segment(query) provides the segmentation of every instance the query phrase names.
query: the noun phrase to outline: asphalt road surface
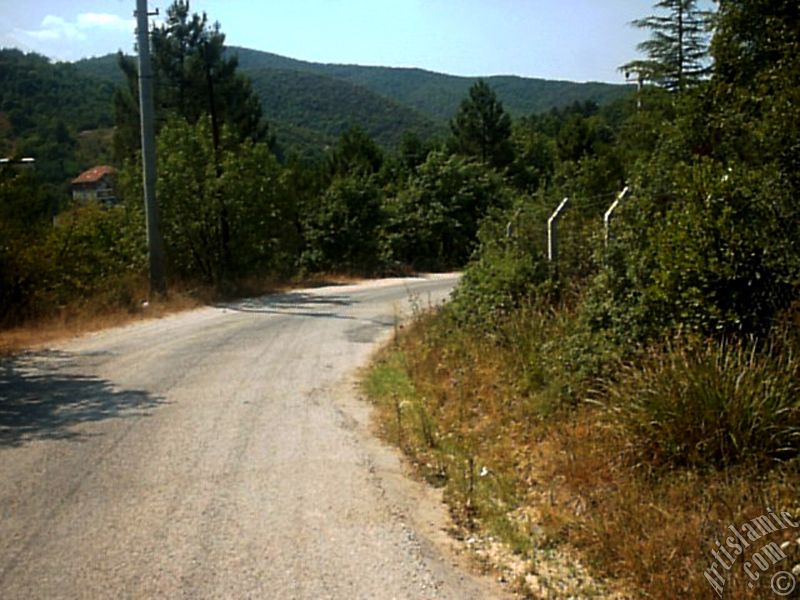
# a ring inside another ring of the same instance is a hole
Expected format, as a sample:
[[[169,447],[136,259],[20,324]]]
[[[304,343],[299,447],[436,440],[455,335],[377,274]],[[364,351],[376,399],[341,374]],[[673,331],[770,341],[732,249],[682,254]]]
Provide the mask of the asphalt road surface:
[[[451,275],[306,290],[208,308],[101,332],[0,362],[0,599],[110,598],[233,598],[296,599],[489,598],[500,592],[460,568],[439,537],[447,514],[423,486],[404,478],[396,454],[368,435],[368,408],[353,396],[355,373],[414,303],[424,306],[445,300],[457,279]]]

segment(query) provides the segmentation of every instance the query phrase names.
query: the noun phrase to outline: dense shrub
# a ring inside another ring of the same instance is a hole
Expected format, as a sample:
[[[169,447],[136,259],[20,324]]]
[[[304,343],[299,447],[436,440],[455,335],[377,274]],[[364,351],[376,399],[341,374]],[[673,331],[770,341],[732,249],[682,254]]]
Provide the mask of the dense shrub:
[[[279,165],[266,145],[249,141],[237,142],[224,129],[220,148],[215,150],[209,120],[203,119],[193,126],[177,119],[164,127],[159,137],[159,171],[157,195],[161,209],[162,227],[166,253],[171,273],[182,278],[201,277],[210,282],[219,282],[226,278],[293,269],[299,241],[294,208],[290,206],[282,187]]]
[[[478,234],[479,246],[472,261],[468,265],[461,283],[454,294],[453,310],[463,321],[484,327],[493,328],[501,319],[533,297],[545,294],[552,272],[546,256],[546,246],[543,239],[545,212],[544,207],[535,199],[520,196],[510,209],[492,211],[482,223]]]
[[[689,330],[705,334],[766,332],[775,318],[791,304],[800,276],[800,267],[796,233],[796,210],[779,184],[780,178],[777,173],[733,163],[727,167],[707,159],[688,165],[679,164],[671,171],[673,179],[669,190],[638,188],[634,197],[620,211],[615,222],[614,239],[588,297],[587,318],[597,330],[612,328],[623,341],[641,341],[667,330]]]
[[[374,271],[380,267],[380,258],[378,234],[382,219],[381,205],[382,193],[373,176],[356,175],[335,177],[328,189],[308,207],[308,212],[305,216],[304,230],[306,246],[302,258],[303,265],[310,270],[330,270],[338,268],[363,272]]]
[[[386,204],[387,218],[386,235],[391,254],[396,260],[422,268],[452,268],[464,265],[474,250],[479,224],[491,207],[502,207],[508,203],[509,193],[502,179],[488,167],[472,160],[433,151],[424,163],[420,165],[403,190]]]
[[[698,345],[688,345],[684,341],[663,350],[654,350],[640,362],[623,367],[617,380],[603,387],[603,397],[613,412],[613,420],[624,424],[631,437],[630,449],[635,462],[653,468],[681,466],[726,467],[745,462],[795,458],[800,454],[800,361],[795,351],[766,347],[754,340],[738,341],[722,340]]]
[[[33,173],[4,170],[0,175],[0,299],[1,323],[6,325],[47,314],[56,309],[99,295],[104,295],[104,302],[129,307],[133,301],[130,292],[133,282],[141,273],[144,265],[142,212],[126,205],[106,209],[94,203],[73,206],[60,214],[54,222],[47,202]]]

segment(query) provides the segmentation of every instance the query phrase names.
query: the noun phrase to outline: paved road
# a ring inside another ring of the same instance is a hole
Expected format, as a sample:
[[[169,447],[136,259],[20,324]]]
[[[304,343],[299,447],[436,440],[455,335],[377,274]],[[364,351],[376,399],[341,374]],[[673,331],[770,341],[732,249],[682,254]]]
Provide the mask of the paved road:
[[[444,300],[455,282],[453,276],[430,279],[392,280],[295,292],[186,313],[95,334],[0,363],[0,599],[75,598],[365,598],[484,598],[493,595],[488,585],[453,566],[451,556],[433,541],[443,512],[400,474],[396,456],[366,433],[367,408],[353,398],[352,378],[408,307],[410,293],[423,305]]]

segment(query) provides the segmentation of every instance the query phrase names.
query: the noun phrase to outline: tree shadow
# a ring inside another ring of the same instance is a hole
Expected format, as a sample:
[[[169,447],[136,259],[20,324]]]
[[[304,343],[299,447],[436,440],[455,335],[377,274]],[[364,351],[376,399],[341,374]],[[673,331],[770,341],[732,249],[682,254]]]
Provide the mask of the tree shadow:
[[[378,315],[372,318],[353,316],[335,310],[340,307],[350,307],[360,302],[349,295],[320,295],[304,292],[290,292],[232,302],[216,304],[216,307],[244,313],[273,314],[294,317],[306,317],[322,319],[335,319],[361,323],[344,331],[346,338],[350,341],[361,343],[372,343],[382,331],[397,324],[396,315]]]
[[[75,364],[71,355],[61,352],[47,351],[27,354],[0,360],[0,446],[19,446],[34,440],[61,439],[79,440],[87,435],[73,429],[78,424],[114,418],[145,417],[165,401],[142,390],[120,390],[112,382],[96,377],[71,373],[68,369]]]
[[[304,292],[289,292],[231,302],[215,304],[216,307],[242,312],[282,314],[294,314],[306,316],[342,317],[336,313],[331,312],[331,308],[351,306],[357,302],[347,295],[320,295]],[[316,309],[328,308],[329,310],[320,312]]]

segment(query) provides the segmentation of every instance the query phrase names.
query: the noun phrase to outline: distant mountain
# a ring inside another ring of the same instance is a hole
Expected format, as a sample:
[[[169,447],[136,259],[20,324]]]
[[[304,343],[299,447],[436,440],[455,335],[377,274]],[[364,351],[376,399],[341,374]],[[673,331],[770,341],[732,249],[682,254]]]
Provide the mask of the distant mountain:
[[[333,144],[343,132],[352,126],[360,126],[379,144],[388,148],[396,147],[405,131],[414,131],[425,139],[444,131],[444,125],[411,108],[362,86],[340,79],[300,69],[287,69],[250,63],[248,67],[241,65],[240,70],[251,79],[254,88],[261,98],[265,116],[282,147],[320,154],[325,146]],[[125,82],[114,54],[80,61],[74,65],[83,75],[121,86]]]
[[[448,120],[453,117],[470,87],[478,78],[452,76],[419,69],[326,64],[301,61],[266,52],[231,46],[229,52],[238,55],[241,72],[249,76],[262,100],[265,115],[278,137],[279,143],[286,148],[319,149],[331,143],[350,126],[359,125],[383,147],[396,147],[405,131],[411,130],[426,138],[446,133]],[[578,83],[507,76],[493,76],[484,78],[494,89],[508,112],[516,118],[589,100],[603,106],[631,93],[628,86],[602,83]],[[75,62],[76,69],[83,74],[108,82],[119,84],[124,80],[113,55]]]
[[[125,82],[125,78],[120,68],[119,68],[116,54],[109,54],[103,56],[79,60],[73,63],[76,69],[85,76],[93,77],[97,79],[117,85],[123,85]]]
[[[113,125],[113,114],[110,103],[113,87],[112,83],[87,76],[79,69],[68,63],[51,63],[46,57],[31,53],[27,54],[15,49],[0,49],[0,111],[6,115],[13,127],[13,132],[17,137],[39,133],[48,127],[54,128],[60,125],[75,131]]]
[[[318,74],[349,82],[361,86],[420,112],[437,121],[443,121],[452,118],[469,89],[480,78],[454,76],[413,68],[368,67],[352,65],[323,64],[297,60],[266,52],[231,46],[229,51],[238,55],[242,72],[265,68]],[[604,105],[631,94],[630,86],[595,82],[580,83],[501,75],[482,77],[495,91],[509,113],[516,118],[589,100]]]
[[[269,121],[275,123],[278,131],[285,125],[307,132],[316,132],[321,140],[335,141],[341,133],[353,126],[360,126],[378,143],[385,147],[396,147],[404,131],[414,131],[423,138],[444,129],[440,124],[416,111],[378,94],[364,87],[334,78],[307,72],[266,68],[242,70],[251,78],[254,88],[262,100],[265,115]]]

